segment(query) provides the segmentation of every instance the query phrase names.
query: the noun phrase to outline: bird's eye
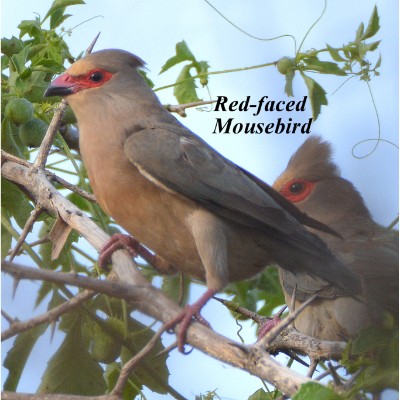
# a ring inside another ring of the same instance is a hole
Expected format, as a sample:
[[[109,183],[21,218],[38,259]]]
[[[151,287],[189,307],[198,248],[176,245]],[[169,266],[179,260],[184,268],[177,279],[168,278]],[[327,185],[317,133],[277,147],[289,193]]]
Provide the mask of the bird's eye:
[[[305,187],[304,183],[302,182],[294,182],[296,183],[292,183],[289,188],[290,193],[295,194],[297,195],[302,193],[304,191]]]
[[[280,190],[280,194],[291,202],[296,203],[301,201],[307,198],[311,193],[314,187],[316,182],[314,182],[304,179],[297,178],[291,180],[284,185]]]
[[[95,71],[97,72],[93,72],[89,77],[89,80],[95,83],[97,83],[101,82],[104,78],[104,74],[102,72],[98,71]]]

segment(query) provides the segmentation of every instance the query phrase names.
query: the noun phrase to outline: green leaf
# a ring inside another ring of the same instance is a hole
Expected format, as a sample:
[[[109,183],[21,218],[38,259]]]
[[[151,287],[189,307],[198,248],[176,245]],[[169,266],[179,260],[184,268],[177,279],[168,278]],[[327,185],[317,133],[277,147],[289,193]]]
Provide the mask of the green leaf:
[[[104,374],[104,377],[107,383],[108,392],[111,392],[115,385],[119,377],[121,368],[119,363],[114,362],[114,363],[107,365],[106,370]],[[140,393],[142,386],[136,379],[129,378],[122,394],[122,400],[130,400],[135,399],[138,394]]]
[[[28,59],[28,55],[30,50],[30,46],[26,46],[20,53],[12,55],[11,58],[13,65],[18,74],[21,74],[27,69],[26,64]]]
[[[146,355],[146,356],[139,366],[135,370],[133,375],[141,384],[146,386],[153,391],[157,393],[163,394],[167,393],[167,387],[161,383],[168,381],[169,372],[166,363],[169,354],[165,354],[156,357],[156,355],[164,349],[160,338],[154,348]],[[124,364],[126,362],[135,354],[148,343],[154,334],[154,331],[137,321],[129,317],[128,322],[128,334],[125,340],[129,346],[129,350],[126,346],[122,346],[121,359]]]
[[[325,74],[332,74],[341,76],[345,76],[347,75],[336,63],[325,61],[321,61],[316,57],[308,57],[303,59],[306,65],[306,69],[308,70],[312,70]]]
[[[32,349],[39,338],[43,334],[47,328],[48,324],[42,324],[20,334],[16,338],[13,346],[8,353],[4,361],[4,367],[8,369],[9,373],[4,385],[4,390],[16,392],[18,384],[27,360],[30,354]]]
[[[375,5],[372,13],[367,27],[361,39],[364,40],[369,38],[373,36],[378,32],[380,28],[379,21],[379,16],[378,14],[376,5]]]
[[[327,400],[341,400],[341,397],[334,392],[330,389],[319,384],[314,382],[309,382],[302,385],[299,391],[293,396],[293,400],[322,400],[320,399]]]
[[[201,100],[197,96],[195,83],[190,72],[192,65],[186,65],[182,70],[178,77],[176,81],[177,85],[175,86],[173,91],[174,95],[178,101],[179,104],[182,104],[191,102],[195,102]]]
[[[373,349],[381,346],[385,344],[387,339],[387,333],[382,327],[378,326],[371,326],[362,330],[354,341],[351,350],[353,354],[361,354]]]
[[[16,155],[21,158],[24,158],[24,149],[22,144],[18,143],[18,133],[17,129],[14,133],[12,123],[6,118],[4,118],[1,124],[1,129],[2,133],[1,138],[1,148],[5,151],[12,154]],[[16,129],[15,124],[14,129]]]
[[[23,41],[13,36],[12,35],[11,39],[3,38],[1,40],[1,49],[2,53],[10,57],[14,54],[18,54],[19,53],[23,50],[24,46],[24,45]]]
[[[31,37],[38,37],[41,33],[41,28],[40,24],[38,20],[23,20],[18,26],[19,30],[20,28],[20,33],[19,37],[21,38],[26,34],[27,34]]]
[[[150,88],[153,88],[155,86],[153,81],[148,77],[147,72],[141,69],[139,69],[139,72],[143,77]]]
[[[42,71],[33,71],[30,79],[23,83],[23,96],[31,102],[34,103],[41,103],[43,100],[43,95],[49,83],[45,79],[48,74]]]
[[[382,57],[381,59],[381,54],[379,54],[379,57],[375,65],[374,69],[376,69],[380,67],[381,65]]]
[[[315,122],[321,112],[321,105],[327,105],[328,103],[325,90],[314,80],[306,75],[301,71],[300,72],[304,80],[308,90],[308,94],[311,105],[312,111],[312,116]]]
[[[11,249],[12,237],[11,233],[5,228],[2,223],[1,228],[1,250],[2,260],[6,257],[9,250]],[[7,211],[2,209],[2,212],[5,217],[8,214]],[[7,219],[9,220],[8,216]]]
[[[181,41],[183,42],[178,42],[176,45],[176,55],[167,60],[160,72],[160,74],[166,71],[175,65],[181,62],[186,61],[190,61],[194,62],[196,61],[194,56],[188,47],[185,41]]]
[[[181,274],[176,274],[172,275],[163,276],[162,291],[170,298],[177,302],[181,299],[181,304],[186,304],[188,300],[189,288],[191,279],[185,275],[182,278]],[[182,296],[182,290],[183,292],[183,299]]]
[[[54,0],[53,4],[52,5],[44,18],[42,22],[44,22],[47,18],[60,9],[68,6],[81,4],[85,4],[86,3],[82,0]]]
[[[361,41],[364,33],[364,25],[362,22],[356,32],[356,36],[354,42],[358,42]]]
[[[54,29],[61,25],[65,20],[71,16],[71,14],[64,14],[66,7],[61,7],[53,12],[51,15],[50,20],[50,28],[53,29]]]
[[[247,399],[250,400],[270,400],[273,398],[270,394],[266,392],[261,388],[260,388]]]
[[[46,370],[42,378],[38,393],[57,393],[81,395],[93,396],[105,394],[106,384],[103,377],[103,371],[99,364],[93,360],[82,339],[80,320],[77,320],[73,327],[67,334],[61,346],[48,362]]]
[[[200,77],[200,83],[202,86],[206,86],[208,83],[208,74],[209,66],[208,62],[204,61],[197,61],[193,63],[193,65],[195,68],[198,75],[202,75]]]
[[[23,228],[33,209],[33,206],[30,204],[28,199],[18,187],[2,177],[1,182],[1,186],[2,190],[1,197],[1,206],[7,210],[14,218],[20,228]]]
[[[286,74],[285,75],[285,81],[286,79],[285,88],[285,93],[288,95],[286,96],[292,97],[294,96],[293,91],[293,80],[295,75],[295,71],[291,71]]]
[[[53,284],[49,282],[42,282],[40,287],[37,293],[37,297],[35,301],[35,307],[38,307],[45,298],[50,292],[53,288]]]
[[[341,62],[346,61],[346,59],[342,57],[339,53],[340,49],[334,48],[327,44],[327,48],[331,56],[334,61]]]

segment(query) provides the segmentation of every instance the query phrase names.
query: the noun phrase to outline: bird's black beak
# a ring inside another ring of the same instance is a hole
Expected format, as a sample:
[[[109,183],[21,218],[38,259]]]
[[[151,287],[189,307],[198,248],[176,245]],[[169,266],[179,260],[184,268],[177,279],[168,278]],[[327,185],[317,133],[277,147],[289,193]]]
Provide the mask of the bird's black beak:
[[[56,96],[60,96],[64,97],[75,93],[76,89],[76,84],[73,80],[71,76],[66,73],[64,73],[52,81],[49,86],[46,90],[44,94],[45,97]]]

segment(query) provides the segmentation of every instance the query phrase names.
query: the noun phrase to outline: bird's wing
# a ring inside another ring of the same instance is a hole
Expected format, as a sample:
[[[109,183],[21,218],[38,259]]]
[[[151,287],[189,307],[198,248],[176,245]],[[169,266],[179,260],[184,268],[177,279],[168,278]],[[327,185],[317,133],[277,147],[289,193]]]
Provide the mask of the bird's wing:
[[[253,179],[241,169],[214,150],[205,142],[195,135],[189,135],[187,130],[183,127],[174,127],[173,131],[167,127],[141,130],[132,133],[127,139],[124,146],[125,155],[147,178],[157,185],[191,199],[222,216],[248,226],[268,231],[272,229],[290,235],[303,230],[297,220],[288,212],[263,188]]]
[[[301,266],[293,259],[292,266],[282,266],[293,270],[303,269],[339,286],[356,291],[359,285],[356,276],[333,257],[324,242],[306,230],[291,213],[280,205],[266,190],[267,185],[260,186],[258,181],[218,153],[205,142],[179,124],[130,131],[124,145],[124,154],[139,170],[148,179],[164,189],[193,200],[220,217],[266,233],[277,240],[284,242],[295,248],[303,254],[308,253],[314,262]]]

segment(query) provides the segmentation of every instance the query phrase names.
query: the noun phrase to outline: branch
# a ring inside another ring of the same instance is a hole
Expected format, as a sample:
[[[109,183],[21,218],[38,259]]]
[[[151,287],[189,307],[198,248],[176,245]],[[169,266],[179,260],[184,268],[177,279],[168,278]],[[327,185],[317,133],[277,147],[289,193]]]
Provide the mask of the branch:
[[[187,340],[190,345],[217,359],[247,371],[254,375],[274,384],[280,391],[291,396],[297,392],[302,384],[309,382],[309,378],[304,377],[288,368],[281,365],[261,348],[244,348],[239,344],[233,342],[198,323],[191,323],[187,333]],[[51,214],[62,219],[88,241],[98,251],[109,238],[93,221],[80,210],[61,195],[47,180],[45,171],[41,169],[30,169],[23,165],[8,161],[3,164],[2,173],[3,177],[23,187],[28,191],[37,204],[39,204]],[[177,316],[181,309],[161,292],[153,288],[141,274],[129,255],[125,250],[118,250],[112,256],[113,270],[122,282],[126,282],[124,287],[126,299],[134,293],[140,291],[140,300],[136,303],[139,310],[165,323]],[[79,282],[79,286],[99,292],[110,287],[110,283],[95,279],[88,281],[89,278],[59,272],[60,276],[60,283],[68,283],[67,280],[75,279],[75,283]],[[30,268],[37,273],[56,273],[52,271],[35,269]],[[118,291],[111,294],[117,297],[121,297],[120,286]],[[85,286],[81,282],[92,282]],[[22,274],[18,275],[22,280]]]
[[[19,251],[27,236],[31,230],[34,224],[39,217],[43,210],[40,206],[36,205],[35,209],[32,211],[27,221],[26,222],[22,232],[16,244],[9,257],[9,260],[12,261],[15,257]]]
[[[7,340],[7,339],[41,324],[46,323],[50,323],[57,320],[60,316],[71,311],[73,309],[82,303],[94,296],[97,293],[87,290],[80,293],[69,300],[58,306],[36,317],[23,322],[13,320],[10,327],[1,333],[1,341]]]
[[[121,400],[121,398],[117,396],[113,395],[95,396],[82,396],[66,394],[33,394],[19,393],[5,391],[1,393],[1,398],[4,400]]]
[[[292,313],[276,326],[281,327],[281,323],[283,326],[282,331],[275,337],[271,343],[265,343],[265,348],[269,353],[274,354],[281,352],[292,351],[306,355],[311,359],[326,360],[330,359],[337,360],[341,359],[346,347],[347,343],[334,341],[323,340],[302,334],[293,327],[289,327],[282,322],[292,322],[293,314]],[[266,321],[271,320],[271,317],[265,317],[251,311],[244,307],[238,305],[234,302],[215,297],[214,298],[223,304],[229,309],[250,318],[260,325]],[[276,317],[284,310],[280,309],[275,315]]]
[[[253,347],[248,347],[232,341],[220,335],[199,323],[192,323],[188,330],[188,343],[209,355],[217,359],[245,370],[258,377],[272,383],[285,393],[292,396],[297,392],[302,384],[311,380],[304,377],[280,364],[262,349]],[[106,281],[82,276],[75,274],[65,273],[27,267],[3,261],[2,266],[3,271],[8,272],[18,279],[29,279],[42,280],[59,284],[66,284],[76,286],[112,296],[125,299],[141,311],[161,321],[169,321],[172,315],[176,315],[179,311],[179,307],[158,290],[151,286],[145,281],[145,285],[133,285],[117,281]],[[115,254],[123,252],[119,251]]]
[[[93,194],[89,193],[77,186],[70,183],[57,175],[51,171],[45,170],[46,176],[49,180],[49,181],[57,183],[66,188],[86,199],[91,202],[96,202],[96,198]],[[1,150],[1,161],[2,165],[5,161],[11,161],[27,167],[32,169],[33,164],[25,160]]]
[[[155,346],[158,342],[159,339],[166,329],[164,324],[156,333],[148,343],[133,357],[124,365],[121,371],[120,375],[116,384],[114,388],[111,393],[120,397],[121,397],[127,383],[131,375],[134,370],[143,359]]]
[[[176,105],[169,105],[169,104],[165,106],[166,110],[167,110],[172,113],[176,113],[182,117],[186,117],[186,112],[184,111],[188,108],[197,107],[204,105],[212,104],[216,102],[216,100],[210,100],[208,101],[200,101],[182,104]]]

